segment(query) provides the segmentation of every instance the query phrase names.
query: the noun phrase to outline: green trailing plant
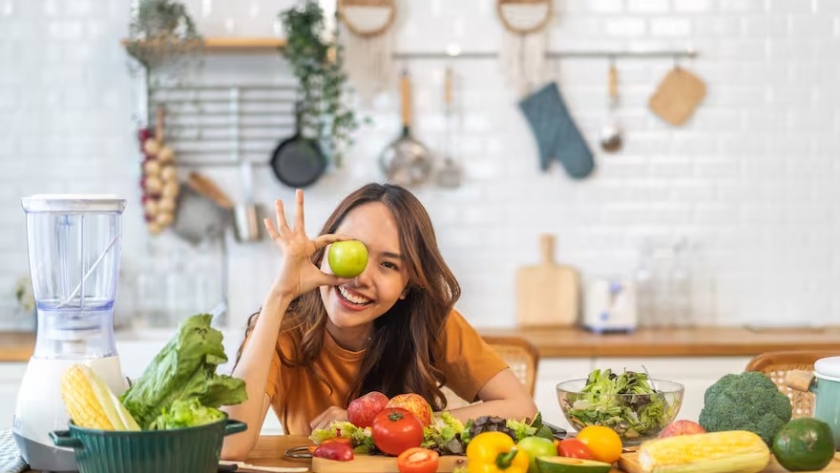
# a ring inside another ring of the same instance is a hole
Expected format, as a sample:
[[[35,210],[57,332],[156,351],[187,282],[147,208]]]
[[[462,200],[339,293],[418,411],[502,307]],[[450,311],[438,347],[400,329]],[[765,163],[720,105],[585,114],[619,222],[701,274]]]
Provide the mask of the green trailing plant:
[[[323,11],[318,3],[312,0],[308,0],[302,8],[294,8],[281,12],[280,17],[286,32],[286,45],[282,51],[299,83],[299,109],[302,133],[307,136],[324,144],[326,154],[331,157],[334,164],[340,167],[345,152],[353,143],[351,134],[358,126],[355,112],[345,104],[345,96],[347,77],[343,70],[343,52],[335,31],[334,39],[329,40],[325,39],[326,28]]]

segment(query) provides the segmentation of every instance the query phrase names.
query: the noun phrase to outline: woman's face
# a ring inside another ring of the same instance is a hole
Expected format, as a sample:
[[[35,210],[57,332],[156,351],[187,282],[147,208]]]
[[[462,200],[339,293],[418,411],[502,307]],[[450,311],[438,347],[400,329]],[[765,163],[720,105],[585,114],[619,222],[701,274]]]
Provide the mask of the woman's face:
[[[388,208],[380,202],[371,202],[355,208],[347,214],[336,232],[358,240],[366,245],[369,255],[368,263],[364,271],[350,283],[337,286],[322,286],[319,291],[330,320],[335,327],[342,329],[364,326],[371,323],[386,312],[401,298],[408,283],[408,270],[400,252],[399,233],[395,219]],[[332,275],[327,256],[330,248],[327,247],[321,263],[321,270]]]

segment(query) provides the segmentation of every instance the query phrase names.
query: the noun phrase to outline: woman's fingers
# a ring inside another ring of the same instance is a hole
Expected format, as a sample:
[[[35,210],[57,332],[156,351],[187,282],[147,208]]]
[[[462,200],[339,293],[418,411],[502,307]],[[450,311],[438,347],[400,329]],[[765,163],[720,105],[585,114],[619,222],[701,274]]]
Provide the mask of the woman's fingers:
[[[313,430],[326,428],[334,421],[347,421],[347,411],[336,406],[331,406],[321,414],[311,421],[310,426]]]
[[[277,223],[276,227],[280,236],[282,236],[292,231],[288,227],[283,204],[282,200],[278,199],[275,202],[275,211]]]
[[[295,230],[302,233],[305,233],[304,210],[304,198],[302,189],[296,189],[296,205],[295,226]]]
[[[348,240],[353,238],[343,234],[325,234],[317,237],[313,240],[316,249],[320,249],[334,242]]]
[[[268,218],[264,218],[263,221],[264,225],[269,236],[272,240],[279,238],[280,236],[275,227],[274,223]]]

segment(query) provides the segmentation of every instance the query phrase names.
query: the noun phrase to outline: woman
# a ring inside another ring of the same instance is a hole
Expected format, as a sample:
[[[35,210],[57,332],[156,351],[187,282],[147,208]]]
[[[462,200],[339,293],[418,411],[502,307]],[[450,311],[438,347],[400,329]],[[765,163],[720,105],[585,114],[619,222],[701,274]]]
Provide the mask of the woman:
[[[311,241],[305,233],[302,190],[297,191],[294,225],[288,226],[282,201],[276,201],[276,224],[267,219],[263,222],[282,255],[281,268],[258,314],[252,316],[232,375],[246,380],[248,401],[224,408],[230,417],[246,422],[250,427],[246,432],[225,438],[223,458],[243,459],[255,444],[268,408],[273,407],[287,434],[309,434],[312,429],[327,427],[333,420],[347,420],[346,408],[351,400],[376,389],[389,397],[410,392],[422,395],[436,411],[446,408],[446,400],[439,387],[444,384],[464,399],[484,402],[450,411],[462,421],[486,414],[519,419],[535,416],[536,406],[518,378],[453,307],[460,294],[458,283],[439,253],[432,225],[425,209],[413,194],[399,186],[368,184],[346,197],[325,223],[320,235]],[[364,242],[370,255],[366,268],[357,278],[343,279],[333,275],[325,255],[329,244],[350,238]]]

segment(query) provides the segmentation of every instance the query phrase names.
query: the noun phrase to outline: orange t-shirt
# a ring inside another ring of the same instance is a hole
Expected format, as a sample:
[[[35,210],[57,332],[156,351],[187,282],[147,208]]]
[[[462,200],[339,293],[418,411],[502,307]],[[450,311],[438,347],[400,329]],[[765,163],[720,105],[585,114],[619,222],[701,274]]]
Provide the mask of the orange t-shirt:
[[[324,344],[320,355],[315,362],[315,366],[331,385],[332,389],[315,374],[315,370],[303,368],[290,368],[282,365],[277,351],[282,349],[287,358],[291,353],[291,344],[288,337],[279,337],[271,365],[266,390],[271,400],[272,407],[287,434],[307,434],[311,433],[310,422],[329,407],[334,405],[347,409],[346,399],[358,373],[365,352],[344,350],[327,332],[324,338]],[[445,355],[440,367],[446,375],[446,386],[463,399],[474,400],[482,387],[493,377],[509,365],[493,350],[457,311],[453,310],[447,319],[445,329]]]

